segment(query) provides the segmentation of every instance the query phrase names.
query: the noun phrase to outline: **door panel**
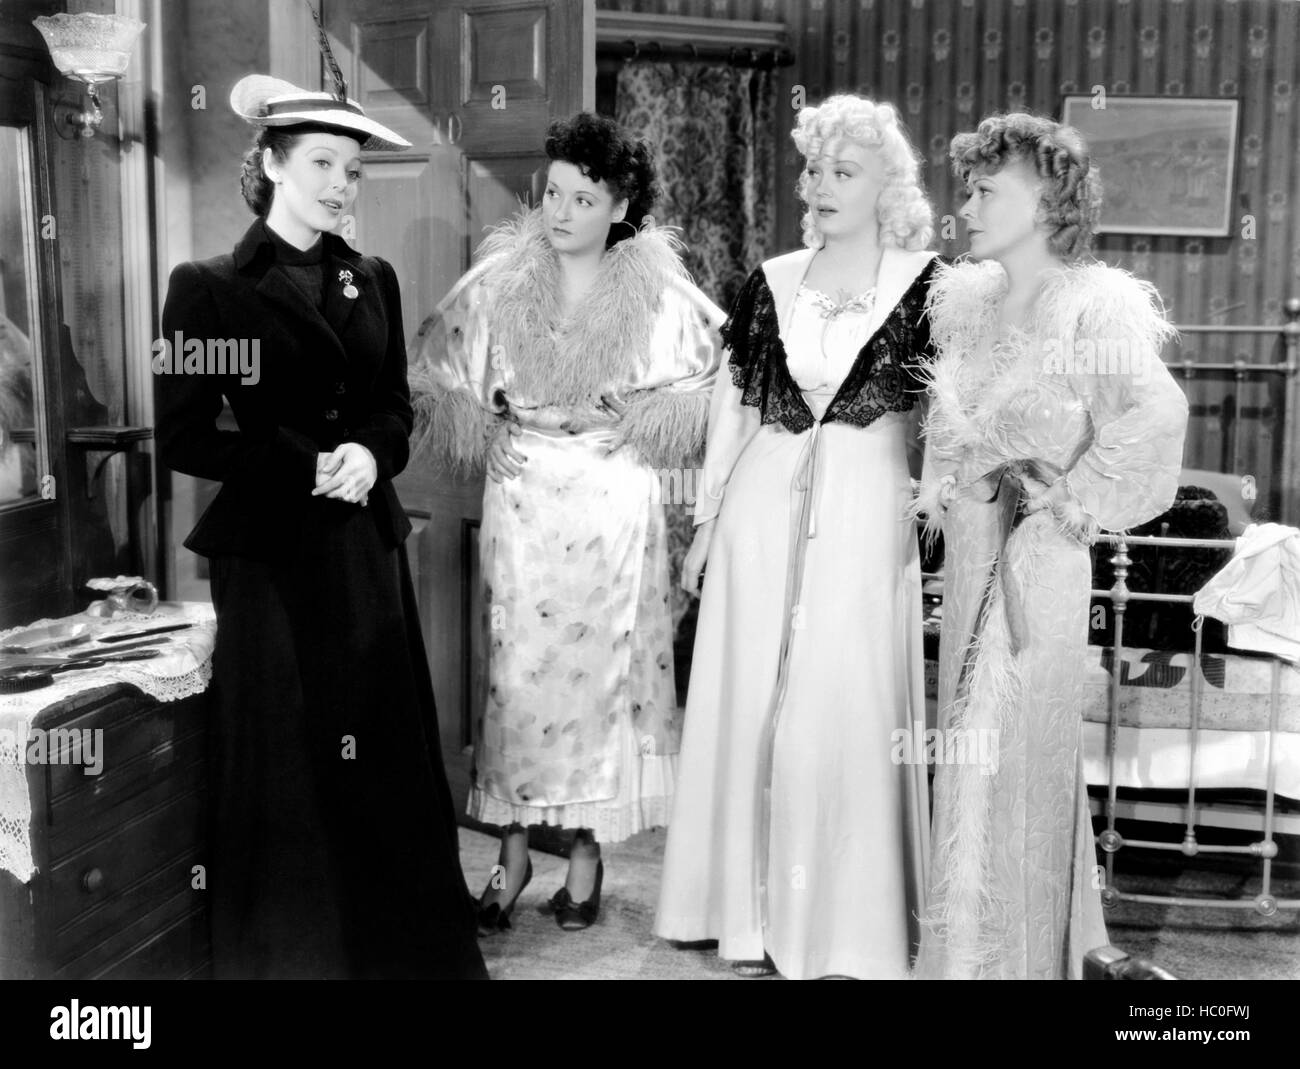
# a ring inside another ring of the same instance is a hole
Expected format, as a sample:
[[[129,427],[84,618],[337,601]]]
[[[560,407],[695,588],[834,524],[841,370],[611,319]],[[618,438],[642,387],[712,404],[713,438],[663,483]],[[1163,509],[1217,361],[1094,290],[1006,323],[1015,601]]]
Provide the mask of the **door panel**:
[[[352,94],[371,116],[401,132],[414,146],[404,153],[369,154],[357,208],[357,247],[392,261],[401,283],[405,325],[409,340],[464,271],[486,228],[513,214],[521,199],[537,203],[546,163],[542,136],[550,120],[595,107],[595,0],[339,0],[323,0],[325,23]],[[481,515],[482,477],[460,482],[435,472],[427,461],[411,466],[398,480],[398,491],[417,528],[409,547],[415,574],[422,621],[438,701],[444,748],[457,750],[469,742],[469,723],[478,703],[471,668],[482,609],[475,580],[477,524]]]
[[[494,157],[482,156],[466,160],[467,186],[476,192],[469,199],[469,221],[468,232],[472,240],[475,235],[482,235],[487,227],[507,217],[518,210],[520,201],[538,204],[544,187],[545,166],[533,154]]]
[[[407,107],[418,109],[428,104],[430,89],[428,75],[429,26],[427,17],[369,22],[353,26],[353,52],[360,59],[355,69],[353,93],[366,109]]]

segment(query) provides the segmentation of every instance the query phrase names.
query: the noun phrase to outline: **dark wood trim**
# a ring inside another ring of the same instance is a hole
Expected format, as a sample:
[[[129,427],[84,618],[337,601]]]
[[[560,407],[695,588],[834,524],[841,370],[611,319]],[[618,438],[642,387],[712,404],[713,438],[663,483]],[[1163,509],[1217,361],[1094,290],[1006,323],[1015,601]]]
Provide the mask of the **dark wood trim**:
[[[151,427],[101,426],[70,428],[67,432],[66,439],[68,443],[98,450],[118,451],[126,448],[134,443],[151,439],[154,434]]]
[[[478,592],[473,581],[474,565],[481,519],[462,518],[460,537],[460,590],[462,637],[460,664],[462,682],[460,719],[460,744],[465,747],[473,742],[474,697],[473,676],[474,634],[479,622],[474,619]]]
[[[641,45],[694,46],[703,49],[779,51],[788,45],[787,27],[784,22],[754,21],[634,12],[601,9],[596,12],[595,31],[598,45],[619,45],[628,42]]]
[[[0,124],[26,128],[31,188],[30,244],[25,251],[36,271],[29,284],[34,290],[36,323],[31,325],[34,371],[34,441],[37,453],[37,491],[49,495],[0,506],[0,542],[4,572],[0,587],[0,627],[11,626],[39,616],[64,616],[74,608],[69,575],[73,549],[67,457],[65,443],[65,389],[60,348],[62,311],[57,227],[52,237],[42,237],[42,220],[48,216],[57,219],[50,176],[48,82],[54,70],[48,61],[31,58],[30,50],[0,42]]]

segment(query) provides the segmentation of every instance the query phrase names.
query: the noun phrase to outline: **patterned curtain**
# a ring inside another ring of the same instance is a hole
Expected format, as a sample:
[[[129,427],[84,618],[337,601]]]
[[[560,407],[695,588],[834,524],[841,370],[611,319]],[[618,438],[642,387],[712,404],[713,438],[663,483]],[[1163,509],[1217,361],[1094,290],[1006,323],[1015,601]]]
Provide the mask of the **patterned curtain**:
[[[617,120],[633,135],[643,137],[654,147],[663,194],[654,211],[657,223],[679,227],[688,248],[683,260],[702,291],[726,311],[750,271],[774,254],[776,153],[774,134],[775,85],[770,72],[724,66],[661,64],[625,64],[618,75],[615,108]],[[683,701],[693,645],[697,603],[677,585],[683,558],[693,536],[692,516],[684,507],[666,506],[678,687]]]
[[[776,147],[773,140],[775,91],[770,71],[695,64],[625,64],[617,76],[616,119],[634,135],[646,138],[654,148],[664,194],[654,212],[657,222],[681,227],[688,250],[684,260],[700,288],[726,310],[750,270],[773,254]]]

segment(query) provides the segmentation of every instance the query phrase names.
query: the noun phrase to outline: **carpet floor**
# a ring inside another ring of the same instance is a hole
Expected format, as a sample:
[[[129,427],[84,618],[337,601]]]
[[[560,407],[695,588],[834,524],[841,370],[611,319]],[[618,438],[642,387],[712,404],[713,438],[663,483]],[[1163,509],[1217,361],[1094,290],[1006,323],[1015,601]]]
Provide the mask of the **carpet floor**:
[[[1152,961],[1184,979],[1229,980],[1300,980],[1300,909],[1281,909],[1269,918],[1252,909],[1125,902],[1106,913],[1111,942],[1131,955]],[[1179,857],[1148,851],[1129,860],[1127,873],[1115,881],[1122,891],[1209,900],[1252,898],[1261,891],[1260,861],[1200,859],[1192,866]],[[1300,898],[1300,882],[1292,867],[1280,877],[1275,868],[1271,888],[1274,897]]]
[[[666,829],[644,831],[624,843],[601,846],[605,869],[600,914],[593,927],[579,932],[563,932],[552,917],[539,910],[565,882],[567,859],[533,849],[534,878],[521,895],[512,917],[512,929],[479,940],[492,979],[738,979],[727,963],[718,959],[715,949],[679,949],[652,934]],[[498,857],[499,839],[464,827],[460,829],[461,861],[472,891],[478,895]]]
[[[563,883],[568,861],[551,853],[533,850],[534,878],[518,900],[511,930],[480,940],[493,979],[739,979],[713,949],[679,949],[652,934],[666,830],[658,829],[642,833],[622,844],[603,846],[605,873],[600,917],[592,928],[576,933],[563,932],[539,909]],[[1291,908],[1266,918],[1251,910],[1124,903],[1106,912],[1111,943],[1134,956],[1148,959],[1185,979],[1300,979],[1300,911]],[[1258,892],[1259,861],[1198,859],[1192,864],[1179,856],[1133,851],[1117,874],[1116,886],[1125,891],[1220,898]],[[463,826],[460,831],[462,863],[472,890],[478,894],[498,856],[498,839]],[[1282,877],[1275,871],[1274,894],[1300,898],[1300,872],[1284,864]]]

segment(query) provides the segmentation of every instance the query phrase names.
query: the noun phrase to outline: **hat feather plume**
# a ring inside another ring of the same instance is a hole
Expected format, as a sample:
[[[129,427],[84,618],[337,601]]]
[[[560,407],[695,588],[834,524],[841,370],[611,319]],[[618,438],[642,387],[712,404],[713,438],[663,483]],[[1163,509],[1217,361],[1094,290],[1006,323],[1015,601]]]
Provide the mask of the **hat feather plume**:
[[[320,49],[333,79],[335,96],[340,100],[346,101],[348,98],[346,82],[331,49],[325,29],[317,12],[309,0],[304,0],[316,25]]]

